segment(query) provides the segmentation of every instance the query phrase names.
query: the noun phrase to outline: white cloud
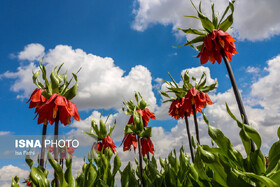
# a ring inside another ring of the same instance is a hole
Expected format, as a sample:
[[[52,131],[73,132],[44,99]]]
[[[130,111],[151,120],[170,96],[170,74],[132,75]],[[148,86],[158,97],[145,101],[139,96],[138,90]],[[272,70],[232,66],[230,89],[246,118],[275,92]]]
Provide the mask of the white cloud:
[[[280,55],[278,55],[278,56],[272,59],[267,62],[268,66],[268,67],[264,69],[269,73],[265,76],[261,78],[255,83],[252,86],[252,88],[251,95],[257,97],[258,99],[256,104],[260,104],[263,107],[268,111],[270,111],[274,116],[275,112],[279,113],[280,107],[279,102],[280,104],[280,98],[277,96],[280,91],[279,77],[280,65]]]
[[[9,131],[0,131],[0,136],[10,135],[12,133]]]
[[[9,183],[2,183],[0,182],[1,187],[10,187],[12,185]]]
[[[8,165],[6,166],[2,166],[4,167],[0,168],[0,182],[11,181],[12,177],[18,176],[18,177],[22,179],[23,178],[27,178],[29,174],[29,172],[18,167],[12,165]]]
[[[29,97],[29,96],[32,92],[34,90],[34,86],[32,82],[32,70],[36,71],[37,67],[31,61],[31,63],[25,66],[21,66],[17,68],[17,72],[13,72],[7,71],[4,73],[0,75],[0,78],[4,78],[15,79],[15,81],[13,85],[12,85],[10,89],[15,92],[19,92],[22,91],[24,92],[18,95],[17,94],[17,98],[21,98],[21,99]]]
[[[238,39],[246,39],[254,41],[269,38],[280,33],[280,24],[278,20],[280,14],[279,10],[280,6],[280,2],[276,0],[269,0],[265,1],[261,0],[248,0],[246,1],[236,1],[235,5],[234,22],[234,32],[238,34]],[[173,31],[174,31],[179,27],[187,28],[192,27],[197,28],[201,27],[197,20],[195,20],[188,18],[184,18],[183,15],[196,15],[196,13],[190,2],[185,0],[136,0],[137,7],[134,8],[135,19],[132,27],[139,31],[143,31],[151,25],[155,24],[172,25]],[[222,12],[228,4],[228,0],[214,0],[215,5],[221,16]],[[210,8],[208,0],[202,0],[202,7],[204,12],[208,15],[210,15]],[[198,4],[198,1],[193,1],[197,4]]]
[[[44,56],[45,47],[40,44],[36,43],[31,43],[33,44],[30,44],[26,46],[25,47],[23,51],[22,51],[18,54],[18,58],[21,60],[26,60],[31,61],[38,60]]]
[[[246,72],[256,74],[260,72],[260,68],[251,66],[248,66],[246,70]]]
[[[136,66],[124,77],[124,71],[116,66],[111,58],[103,58],[91,54],[87,54],[80,49],[74,50],[68,46],[58,45],[46,54],[47,69],[65,61],[65,67],[69,68],[69,72],[73,71],[81,66],[85,67],[79,75],[80,92],[83,94],[77,96],[76,103],[81,107],[85,109],[92,108],[114,108],[118,111],[109,118],[108,124],[112,124],[113,120],[117,118],[117,124],[114,132],[112,135],[113,139],[118,142],[122,140],[123,136],[123,129],[129,118],[120,109],[121,104],[117,103],[123,98],[133,98],[134,90],[140,89],[143,95],[152,105],[156,114],[157,119],[161,120],[168,119],[168,111],[170,103],[163,104],[160,106],[156,106],[156,100],[152,91],[152,76],[148,69],[142,66]],[[258,79],[251,87],[253,91],[248,95],[243,95],[243,99],[248,116],[251,125],[258,130],[261,135],[263,142],[263,147],[266,152],[271,143],[276,140],[276,131],[279,120],[280,122],[279,99],[275,93],[279,93],[280,89],[278,82],[278,73],[280,70],[280,55],[275,58],[268,61],[267,75]],[[215,104],[207,107],[204,111],[209,119],[211,125],[215,126],[222,130],[225,135],[229,137],[233,144],[238,150],[242,150],[242,145],[238,135],[239,129],[233,120],[230,118],[225,109],[225,102],[228,103],[233,113],[239,118],[239,111],[232,90],[228,90],[225,92],[216,92],[208,93]],[[182,144],[188,153],[188,146],[187,135],[185,125],[183,120],[174,121],[170,120],[174,127],[169,131],[164,130],[164,127],[154,127],[152,140],[154,141],[155,149],[155,156],[166,157],[169,151],[175,148],[178,151]],[[13,91],[19,91],[19,86],[26,94],[30,93],[29,89],[31,82],[30,74],[24,75],[37,67],[32,62],[29,65],[18,68],[18,72],[13,73],[9,72],[4,73],[2,76],[9,78],[16,78],[15,84],[12,87]],[[73,129],[66,136],[73,136],[79,140],[83,145],[91,145],[94,140],[83,134],[81,130],[89,131],[91,115],[84,120],[72,124]],[[210,68],[200,67],[188,69],[189,73],[199,79],[203,71],[207,73],[208,84],[213,84],[216,80],[210,76]],[[199,125],[201,138],[201,142],[210,144],[210,140],[207,134],[207,127],[201,119],[199,119]],[[127,161],[133,159],[135,153],[123,153],[120,146],[117,149],[122,160]],[[92,116],[97,122],[101,113],[97,111],[93,111]],[[159,79],[155,79],[157,86],[166,89],[166,86]],[[193,121],[191,117],[189,121],[192,134],[195,135]]]
[[[125,71],[115,65],[113,59],[108,57],[103,58],[92,54],[88,54],[80,49],[74,49],[70,46],[62,45],[57,45],[55,48],[48,51],[45,56],[46,67],[48,72],[52,70],[54,66],[57,66],[64,62],[61,72],[69,71],[68,77],[70,77],[72,72],[76,72],[81,66],[82,68],[78,75],[79,91],[74,101],[79,109],[98,109],[102,108],[106,109],[113,108],[119,109],[122,105],[122,98],[126,99],[134,97],[134,92],[137,92],[141,90],[142,95],[153,108],[156,103],[156,99],[152,90],[152,79],[150,71],[146,67],[139,65],[132,67],[128,75],[124,76]],[[16,72],[11,72],[7,71],[0,77],[16,79],[15,83],[11,87],[12,91],[19,92],[18,98],[28,98],[35,86],[32,82],[32,70],[36,71],[39,67],[32,62],[27,65],[21,65]],[[34,46],[31,44],[26,47],[24,51],[19,52],[24,54],[28,52],[30,47],[28,46]]]

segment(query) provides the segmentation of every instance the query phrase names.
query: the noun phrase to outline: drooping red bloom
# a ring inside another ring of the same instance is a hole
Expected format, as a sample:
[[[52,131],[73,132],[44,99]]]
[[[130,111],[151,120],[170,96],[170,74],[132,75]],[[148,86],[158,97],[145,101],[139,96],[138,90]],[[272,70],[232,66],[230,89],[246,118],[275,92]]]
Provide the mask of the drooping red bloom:
[[[66,157],[68,153],[69,154],[72,156],[74,155],[72,154],[76,151],[75,150],[73,147],[69,147],[67,146],[61,150],[60,155],[60,159],[66,159]],[[66,150],[67,152],[67,153],[66,155]]]
[[[103,137],[102,142],[94,143],[92,147],[93,148],[96,150],[101,151],[102,151],[103,148],[103,152],[107,147],[110,148],[113,152],[114,154],[116,150],[115,149],[116,147],[111,137],[109,136],[108,136],[104,138]]]
[[[180,118],[184,118],[184,114],[185,110],[181,107],[183,106],[185,101],[185,97],[183,97],[180,102],[178,99],[174,100],[170,106],[169,111],[169,115],[175,118],[175,120],[178,120]]]
[[[220,29],[218,30],[214,29],[211,34],[208,35],[204,38],[200,53],[196,56],[201,58],[200,59],[201,64],[204,64],[208,62],[208,59],[213,65],[216,61],[220,64],[222,60],[222,56],[221,51],[223,50],[230,63],[232,58],[232,57],[235,53],[238,54],[238,53],[235,48],[235,44],[234,43],[235,39],[231,37],[228,33],[223,31]]]
[[[181,101],[177,100],[179,99],[174,100],[170,106],[169,111],[169,115],[173,117],[174,117],[175,120],[178,120],[180,118],[184,118],[185,112],[187,113],[187,116],[191,116],[189,115],[193,114],[193,104],[194,106],[196,111],[200,112],[202,111],[201,109],[206,107],[207,104],[213,104],[213,103],[207,93],[201,92],[200,92],[194,87],[193,86],[188,92],[186,96],[181,99]]]
[[[268,157],[265,157],[266,167],[266,169],[269,165]]]
[[[68,100],[63,96],[56,93],[54,93],[47,101],[47,102],[40,107],[37,112],[38,118],[38,124],[48,121],[51,125],[52,124],[54,123],[57,116],[58,115],[60,122],[66,126],[66,125],[71,123],[71,115],[75,120],[79,121],[80,117],[77,109],[75,104]]]
[[[156,119],[155,115],[147,108],[144,110],[137,110],[137,111],[142,117],[145,128],[147,126],[150,119]],[[132,115],[129,120],[128,123],[129,124],[134,124],[133,117],[133,115]]]
[[[189,117],[192,113],[193,115],[193,105],[195,109],[195,111],[202,112],[202,108],[205,108],[207,104],[213,104],[213,103],[208,95],[209,94],[203,93],[205,92],[200,92],[194,87],[190,89],[185,97],[185,101],[183,106],[182,106],[187,113],[187,114]]]
[[[52,153],[54,151],[54,147],[52,146],[47,146],[48,151]]]
[[[152,154],[154,154],[154,147],[152,142],[150,138],[143,138],[141,139],[142,155],[144,156],[150,152]]]
[[[199,98],[200,102],[200,106],[203,108],[205,108],[207,104],[212,105],[213,103],[207,93],[201,92],[200,91]]]
[[[60,159],[66,159],[67,154],[71,154],[69,155],[73,156],[73,154],[75,151],[76,150],[72,147],[69,147],[67,142],[66,142],[64,147],[61,148],[61,146],[59,150],[60,152]]]
[[[67,154],[70,154],[72,156],[74,155],[72,154],[76,151],[75,150],[73,147],[69,147],[67,141],[64,146],[65,147],[58,146],[59,149],[58,150],[60,157],[61,160],[66,159]],[[47,146],[47,149],[50,150],[48,151],[52,153],[54,150],[54,146]],[[66,152],[67,150],[67,153]]]
[[[29,181],[25,184],[28,186],[32,186],[32,181]]]
[[[124,137],[122,142],[121,145],[123,144],[123,151],[125,151],[130,150],[131,146],[132,145],[134,149],[135,152],[137,145],[136,135],[134,134],[126,134],[125,137]]]
[[[24,183],[26,183],[26,186],[32,186],[32,181],[28,178],[29,179],[25,179]]]
[[[47,99],[42,95],[40,94],[46,89],[42,89],[36,88],[31,95],[28,101],[27,102],[27,103],[30,102],[29,107],[29,108],[33,108],[36,107],[35,113],[37,111],[39,107],[40,107],[45,103]]]

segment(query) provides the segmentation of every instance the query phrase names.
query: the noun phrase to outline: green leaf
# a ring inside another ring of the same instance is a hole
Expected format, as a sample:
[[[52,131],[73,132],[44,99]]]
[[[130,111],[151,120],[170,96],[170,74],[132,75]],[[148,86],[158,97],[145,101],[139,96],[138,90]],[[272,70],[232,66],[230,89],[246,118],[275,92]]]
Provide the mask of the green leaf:
[[[57,93],[60,91],[58,89],[60,81],[57,75],[57,73],[55,69],[51,74],[50,77],[51,81],[51,85],[53,92]]]
[[[97,173],[93,166],[91,162],[87,165],[87,166],[85,174],[85,186],[90,186],[88,187],[94,186],[94,184],[97,178]]]
[[[215,29],[216,27],[217,29],[218,23],[218,19],[215,13],[214,3],[211,3],[212,15],[212,21]]]
[[[250,160],[254,173],[260,175],[264,174],[266,169],[266,164],[265,159],[263,155],[260,150],[256,150],[255,152],[251,152],[250,155]]]
[[[207,32],[208,30],[208,33],[212,33],[213,29],[215,29],[214,25],[213,24],[205,15],[198,11],[198,17],[200,18],[202,25]]]
[[[108,136],[112,136],[111,135],[116,125],[116,119],[115,119],[113,127],[109,126],[110,128],[109,127],[109,132]]]
[[[247,180],[245,181],[242,176],[241,176],[237,174],[232,171],[231,170],[229,174],[228,172],[227,184],[230,185],[232,185],[232,187],[252,187],[254,186],[249,183],[253,183],[249,180]]]
[[[67,186],[67,182],[65,180],[63,171],[60,165],[57,161],[52,158],[54,157],[52,157],[50,152],[48,152],[48,160],[51,165],[55,171],[59,180],[60,184],[62,187]]]
[[[276,183],[280,185],[280,170],[276,171],[278,172],[274,172],[271,176],[268,177]]]
[[[199,31],[195,29],[189,28],[188,29],[184,29],[178,28],[178,30],[180,30],[187,34],[192,34],[201,35],[205,35],[206,33]]]
[[[215,83],[208,86],[204,86],[203,88],[200,88],[200,91],[206,93],[211,91],[217,88],[217,80]]]
[[[217,27],[220,29],[224,31],[227,31],[233,23],[233,15],[231,14]]]
[[[99,134],[99,130],[96,122],[92,119],[91,120],[91,126],[93,130],[94,130],[97,135]]]
[[[102,186],[105,187],[109,187],[109,185],[107,185],[105,181],[99,178],[99,180]]]
[[[201,35],[199,36],[198,36],[192,40],[190,41],[188,41],[182,46],[185,46],[190,45],[200,42],[204,41],[202,40],[207,36],[205,35]],[[178,48],[183,47],[181,46],[177,47],[174,48]]]
[[[277,134],[277,135],[280,140],[280,127],[278,127]]]
[[[51,96],[51,94],[50,94],[45,90],[40,94],[47,98],[50,98]]]
[[[223,186],[227,186],[226,182],[227,180],[227,173],[225,170],[225,169],[221,163],[220,164],[219,157],[212,153],[203,149],[201,146],[198,146],[197,151],[200,152],[201,158],[207,166],[208,166],[212,169],[214,173],[213,177],[217,183],[218,183]]]
[[[72,74],[73,76],[75,81],[77,82],[77,75],[73,73]]]
[[[31,170],[30,174],[30,178],[32,182],[35,186],[45,187],[49,187],[50,185],[48,180],[44,173],[43,173],[41,169],[34,167],[32,167]]]
[[[136,133],[138,134],[143,131],[144,126],[143,121],[141,115],[142,114],[140,114],[135,110],[137,109],[134,109],[133,114],[133,120],[136,127],[137,132]]]
[[[196,170],[198,174],[200,179],[202,180],[209,181],[211,180],[207,175],[204,168],[204,164],[203,164],[200,151],[195,151],[194,165],[195,169]]]
[[[246,177],[254,181],[255,182],[261,182],[265,185],[271,187],[278,187],[279,185],[272,180],[267,177],[259,175],[249,172],[242,172],[235,169],[234,168],[234,172],[235,172],[240,175],[244,177]]]
[[[169,72],[168,73],[169,77],[170,77],[174,84],[175,84],[176,88],[180,88],[179,87],[178,85]]]
[[[78,84],[76,83],[75,82],[74,86],[73,86],[62,95],[64,96],[69,100],[73,99],[76,95],[78,90]]]
[[[96,140],[98,140],[98,136],[97,135],[93,133],[89,133],[82,130],[82,132],[90,136]]]
[[[33,167],[33,160],[31,159],[29,154],[27,154],[26,153],[25,161],[31,169],[32,165]],[[28,150],[28,153],[29,153],[30,150]]]
[[[139,136],[143,138],[147,138],[152,137],[152,127],[144,127],[144,130]]]
[[[184,15],[184,17],[185,17],[196,19],[200,19],[198,17],[194,16]]]
[[[227,157],[232,167],[238,167],[239,169],[243,169],[243,159],[242,155],[238,152],[235,152],[232,147],[230,140],[218,129],[210,125],[209,124],[207,117],[206,117],[203,112],[203,117],[208,126],[208,133],[209,135],[212,139],[218,145],[220,153]]]
[[[170,97],[166,92],[162,91],[160,91],[160,94],[166,97],[170,98]]]
[[[136,127],[132,124],[127,124],[124,129],[124,133],[125,135],[131,133],[136,133]]]
[[[171,99],[163,101],[163,103],[171,102],[175,100],[176,99]]]
[[[98,138],[102,139],[106,137],[107,135],[107,131],[106,126],[102,119],[100,119],[99,125],[100,129],[99,127],[100,131],[100,134],[98,134]]]
[[[63,62],[59,67],[57,71],[58,74],[60,70],[64,64]]]
[[[146,102],[143,98],[140,100],[139,107],[141,110],[145,110],[145,108],[147,107],[147,103]]]
[[[191,136],[192,147],[195,149],[196,148],[196,144],[193,136]]]
[[[77,185],[77,182],[76,181],[72,175],[72,158],[68,153],[67,155],[66,162],[66,166],[67,168],[65,172],[65,179],[69,186],[74,187],[78,186]]]
[[[242,141],[248,142],[248,139],[252,139],[255,144],[256,144],[258,150],[261,146],[261,138],[257,131],[250,126],[245,124],[241,122],[233,115],[228,106],[226,102],[226,105],[227,111],[232,118],[233,119],[236,121],[239,127],[240,128],[241,128],[240,134],[242,139]],[[248,151],[249,147],[251,150],[251,144],[250,146],[246,146],[245,149],[247,148]],[[248,155],[248,152],[247,153]]]
[[[19,178],[16,176],[14,177],[12,177],[11,187],[20,187],[19,183],[18,185]]]
[[[33,73],[33,78],[32,76],[33,82],[36,86],[37,84],[37,82],[36,81],[38,77],[39,76],[41,71],[39,69],[37,72]]]
[[[269,151],[269,154],[268,158],[269,162],[269,165],[267,169],[267,173],[268,173],[276,166],[280,159],[280,140],[276,142],[271,146],[271,147]]]
[[[115,176],[117,172],[120,168],[121,166],[121,162],[118,154],[117,153],[114,159],[114,164],[113,171],[112,175]]]
[[[128,164],[121,173],[121,186],[124,187],[137,186],[139,185],[135,177],[135,173],[133,169],[132,170],[131,165],[129,161]]]

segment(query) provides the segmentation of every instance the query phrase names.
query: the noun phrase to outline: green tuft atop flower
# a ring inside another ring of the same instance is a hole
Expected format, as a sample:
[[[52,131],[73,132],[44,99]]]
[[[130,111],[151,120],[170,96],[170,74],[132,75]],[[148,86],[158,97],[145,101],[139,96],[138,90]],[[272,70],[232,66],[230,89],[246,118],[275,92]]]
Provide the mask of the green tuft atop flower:
[[[184,16],[191,18],[199,20],[202,24],[203,30],[199,30],[191,28],[185,29],[177,28],[187,34],[193,34],[197,36],[189,42],[189,40],[182,46],[190,46],[201,52],[196,56],[200,58],[201,64],[205,64],[209,61],[214,64],[216,60],[220,65],[222,58],[226,56],[229,61],[231,61],[233,55],[239,53],[235,49],[235,45],[234,43],[235,39],[230,36],[226,31],[230,28],[233,23],[234,1],[229,1],[229,4],[223,14],[220,20],[215,12],[214,3],[211,3],[212,14],[212,18],[210,19],[202,13],[201,6],[201,1],[198,9],[191,0],[190,0],[193,6],[196,10],[198,15],[196,16]],[[231,13],[226,17],[230,9]]]

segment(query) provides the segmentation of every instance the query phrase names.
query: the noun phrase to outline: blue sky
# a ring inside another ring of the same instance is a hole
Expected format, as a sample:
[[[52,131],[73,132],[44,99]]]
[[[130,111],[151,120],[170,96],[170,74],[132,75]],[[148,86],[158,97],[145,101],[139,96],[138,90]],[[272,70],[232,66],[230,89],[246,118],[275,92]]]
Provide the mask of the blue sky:
[[[176,27],[200,26],[190,22],[181,15],[194,13],[189,3],[182,0],[152,1],[145,0],[139,1],[115,1],[111,0],[105,1],[98,0],[90,1],[18,1],[0,1],[0,82],[1,90],[0,97],[1,105],[0,114],[1,134],[21,135],[26,134],[40,134],[41,126],[37,125],[34,119],[33,110],[28,109],[27,96],[35,88],[31,83],[31,74],[25,74],[33,68],[28,65],[34,63],[34,67],[38,66],[38,59],[44,54],[50,66],[61,63],[64,59],[66,69],[68,61],[74,60],[68,65],[73,72],[76,66],[83,66],[81,88],[85,90],[99,94],[100,98],[96,99],[95,94],[88,96],[79,95],[76,101],[82,119],[88,119],[92,113],[96,114],[103,111],[105,115],[111,113],[123,124],[127,119],[120,112],[120,102],[122,98],[129,99],[135,91],[143,91],[145,96],[151,101],[152,109],[160,116],[158,121],[153,121],[149,124],[155,127],[155,134],[160,137],[171,138],[170,149],[180,147],[186,135],[178,135],[184,124],[171,119],[162,110],[167,110],[168,106],[161,106],[162,97],[158,94],[158,88],[164,87],[159,79],[169,80],[168,71],[179,82],[179,77],[182,70],[192,68],[191,72],[198,73],[205,69],[200,67],[199,59],[195,58],[197,52],[189,47],[176,49],[172,47],[182,45],[186,40],[185,36],[176,31]],[[279,14],[277,8],[280,4],[270,0],[264,5],[259,1],[250,0],[246,3],[238,2],[236,7],[234,28],[230,32],[237,38],[236,47],[239,54],[235,55],[231,63],[239,86],[242,92],[250,120],[257,129],[263,131],[263,137],[265,145],[269,146],[276,136],[275,131],[280,118],[279,99],[272,96],[280,90],[276,73],[280,68],[278,64],[279,60],[280,25],[278,20]],[[219,116],[221,112],[217,108],[224,108],[224,101],[231,103],[233,110],[238,115],[237,108],[231,91],[231,87],[224,64],[212,64],[208,62],[205,66],[210,73],[212,80],[217,79],[219,84],[217,91],[211,94],[218,107],[205,111],[216,126],[223,129],[232,138],[233,144],[240,147],[240,142],[230,133],[234,130],[237,137],[238,129],[222,126],[231,120],[223,122]],[[80,125],[86,130],[86,121],[60,129],[65,133],[78,133]],[[4,163],[0,159],[0,168],[9,165],[26,169],[19,161],[10,160]],[[105,63],[109,63],[102,69],[89,71],[88,65]],[[97,73],[103,71],[109,80],[99,82]],[[117,142],[121,140],[123,125],[121,124],[115,135]],[[218,7],[224,8],[227,1],[221,0],[216,0]],[[270,10],[270,15],[261,15],[262,9]],[[158,151],[157,157],[164,155],[168,150]],[[155,138],[155,144],[159,146],[165,143]],[[102,85],[108,89],[102,98]],[[126,82],[119,88],[116,80]],[[247,15],[245,11],[252,11],[252,16]],[[206,13],[208,1],[204,2]],[[90,59],[90,54],[99,59]],[[30,48],[40,50],[34,53]],[[114,90],[109,95],[110,87]],[[140,82],[132,86],[136,80]],[[182,140],[173,137],[180,136]],[[27,71],[21,72],[19,68]],[[200,131],[205,131],[202,126]],[[267,147],[262,149],[267,152]],[[141,78],[135,78],[139,74]],[[83,60],[80,64],[79,58]]]

